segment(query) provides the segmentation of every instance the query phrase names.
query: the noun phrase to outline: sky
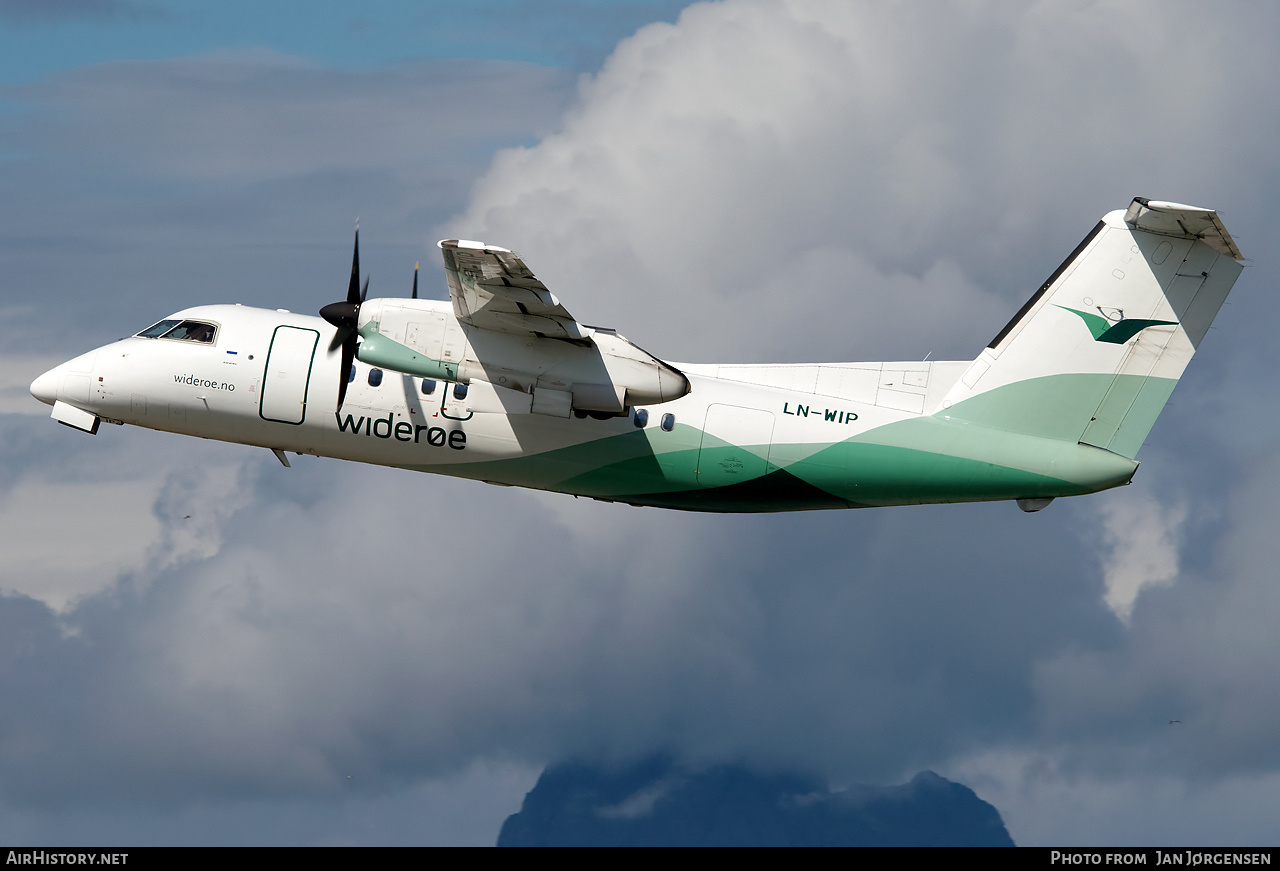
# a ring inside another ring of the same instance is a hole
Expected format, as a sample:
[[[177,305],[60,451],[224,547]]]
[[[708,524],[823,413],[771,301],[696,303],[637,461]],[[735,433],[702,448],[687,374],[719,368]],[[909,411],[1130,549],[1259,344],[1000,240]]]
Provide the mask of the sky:
[[[1030,845],[1275,845],[1280,798],[1279,544],[1274,522],[1280,467],[1272,263],[1280,249],[1280,212],[1266,204],[1279,183],[1278,11],[1256,2],[743,2],[216,3],[169,0],[0,0],[0,710],[0,842],[55,844],[488,844],[546,765],[570,759],[612,763],[662,751],[689,761],[811,772],[839,785],[903,782],[924,768],[965,783],[1000,810],[1016,843]],[[193,304],[225,302],[310,312],[344,295],[356,218],[373,295],[406,296],[419,259],[425,295],[446,296],[434,240],[471,237],[514,249],[582,322],[612,327],[674,362],[972,359],[1104,214],[1137,195],[1217,208],[1249,263],[1148,441],[1133,485],[1026,515],[1005,503],[733,517],[646,510],[307,457],[284,470],[268,451],[107,425],[94,438],[53,423],[26,387],[42,370]]]

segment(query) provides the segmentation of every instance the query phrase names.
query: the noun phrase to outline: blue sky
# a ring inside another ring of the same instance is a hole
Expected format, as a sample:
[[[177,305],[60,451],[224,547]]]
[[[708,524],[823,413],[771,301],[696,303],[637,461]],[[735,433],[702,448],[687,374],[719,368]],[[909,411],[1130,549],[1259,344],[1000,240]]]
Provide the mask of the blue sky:
[[[927,6],[870,2],[538,3],[230,4],[0,1],[0,546],[0,841],[52,843],[489,843],[544,765],[571,758],[617,761],[651,753],[814,771],[838,784],[902,782],[925,767],[966,783],[1000,809],[1019,843],[1273,843],[1279,786],[1274,508],[1280,470],[1270,268],[1280,231],[1269,197],[1278,180],[1273,12],[1248,4],[1141,3]],[[425,293],[442,295],[436,238],[480,238],[515,249],[583,321],[611,326],[673,361],[971,359],[1098,219],[1136,195],[1216,207],[1251,263],[1145,447],[1134,486],[1025,515],[1005,504],[757,517],[687,517],[314,459],[285,470],[265,451],[111,426],[92,438],[52,424],[26,386],[43,369],[194,303],[226,301],[311,312],[344,294],[355,218],[373,295],[404,295],[420,259]]]
[[[534,3],[523,0],[485,0],[468,4],[379,0],[358,4],[327,0],[258,4],[236,0],[214,4],[188,0],[8,0],[0,5],[0,80],[10,83],[31,82],[77,67],[122,60],[153,60],[220,51],[265,47],[324,65],[351,70],[428,58],[464,58],[517,61],[587,72],[594,71],[619,40],[642,25],[659,20],[673,20],[684,4],[659,0],[615,3],[592,0]]]

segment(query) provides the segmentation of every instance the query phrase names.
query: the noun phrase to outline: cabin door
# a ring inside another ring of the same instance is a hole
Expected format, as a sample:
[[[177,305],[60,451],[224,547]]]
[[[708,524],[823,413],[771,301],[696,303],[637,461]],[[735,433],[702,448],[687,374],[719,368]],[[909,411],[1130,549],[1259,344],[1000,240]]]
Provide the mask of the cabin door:
[[[297,425],[303,423],[305,418],[310,376],[319,335],[316,330],[280,325],[274,332],[266,363],[260,402],[260,416],[266,420]],[[340,377],[345,377],[348,373],[340,373]]]
[[[696,474],[698,482],[704,486],[720,487],[755,479],[767,473],[774,421],[772,412],[721,404],[711,404],[708,409],[703,431]]]

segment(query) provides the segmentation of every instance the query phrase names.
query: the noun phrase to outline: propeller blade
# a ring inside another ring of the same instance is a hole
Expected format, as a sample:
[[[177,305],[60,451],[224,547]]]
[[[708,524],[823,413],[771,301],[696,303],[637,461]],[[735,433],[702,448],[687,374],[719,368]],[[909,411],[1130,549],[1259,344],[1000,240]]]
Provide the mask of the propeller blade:
[[[347,339],[354,331],[350,326],[345,324],[338,327],[328,349],[330,353],[345,344]]]
[[[339,376],[337,410],[340,411],[344,401],[358,341],[359,308],[367,294],[369,282],[367,278],[362,289],[359,283],[359,230],[357,221],[353,251],[352,271],[345,301],[330,303],[319,310],[322,318],[335,327],[335,333],[329,345],[329,353],[341,348],[341,361]]]
[[[359,293],[359,264],[358,241],[358,223],[355,234],[355,239],[351,274],[347,296],[347,302],[353,304],[357,304],[363,300]]]
[[[418,277],[419,263],[415,261],[415,266],[411,299],[418,299]]]
[[[342,343],[342,357],[338,389],[337,411],[340,411],[344,402],[356,349],[353,332],[351,337],[352,341]]]

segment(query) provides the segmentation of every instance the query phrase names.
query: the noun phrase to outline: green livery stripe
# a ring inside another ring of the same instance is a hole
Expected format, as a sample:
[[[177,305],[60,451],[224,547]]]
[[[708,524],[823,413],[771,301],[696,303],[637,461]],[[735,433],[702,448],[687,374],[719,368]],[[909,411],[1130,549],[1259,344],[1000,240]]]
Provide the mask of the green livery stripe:
[[[722,486],[707,486],[699,482],[698,465],[739,465],[745,449],[731,445],[702,449],[686,446],[701,434],[688,426],[683,447],[655,452],[646,431],[615,435],[529,457],[472,464],[450,469],[454,474],[631,503],[707,511],[771,511],[1079,495],[1126,482],[1137,464],[1096,448],[988,431],[930,418],[918,418],[876,429],[850,441],[834,443],[812,454],[812,445],[772,445],[773,457],[808,455],[783,467],[760,463],[759,472]],[[758,456],[770,446],[748,446],[747,453]],[[655,434],[655,442],[676,432]]]
[[[533,487],[640,504],[714,511],[769,511],[1077,495],[1124,482],[1136,466],[1104,451],[1061,444],[1059,451],[1097,457],[1094,469],[1079,461],[1044,464],[1089,480],[1080,481],[977,459],[894,445],[852,441],[836,443],[781,470],[771,464],[768,471],[729,485],[709,488],[696,482],[696,464],[709,462],[704,450],[686,449],[636,456],[636,433],[613,436],[527,458],[470,464],[455,471],[468,477],[499,479]],[[806,445],[773,445],[775,454],[804,450]],[[723,453],[737,456],[742,448],[713,449],[712,463]],[[577,468],[580,473],[562,478],[561,473]],[[598,462],[611,453],[613,462]]]
[[[939,415],[978,424],[986,428],[1073,442],[1082,440],[1129,458],[1134,458],[1176,385],[1176,379],[1124,374],[1060,374],[1016,382],[975,396],[942,411]]]
[[[688,425],[677,424],[671,433],[652,428],[617,434],[539,453],[515,458],[454,465],[448,469],[448,473],[483,480],[494,480],[513,485],[575,493],[581,495],[605,496],[697,488],[695,469],[702,431]],[[422,471],[440,471],[439,466],[421,467]]]
[[[1148,377],[1144,381],[1116,433],[1105,447],[1109,450],[1125,457],[1134,458],[1149,434],[1157,418],[1165,406],[1177,382],[1175,379]]]
[[[656,427],[627,431],[524,457],[450,466],[450,474],[637,504],[705,511],[772,511],[1082,495],[1128,482],[1137,466],[1132,459],[1176,382],[1170,379],[1077,374],[1052,376],[1011,384],[973,397],[934,415],[910,418],[868,430],[849,439],[821,446],[808,443],[733,445],[684,423],[667,433]],[[1095,444],[1079,443],[1087,429]]]

